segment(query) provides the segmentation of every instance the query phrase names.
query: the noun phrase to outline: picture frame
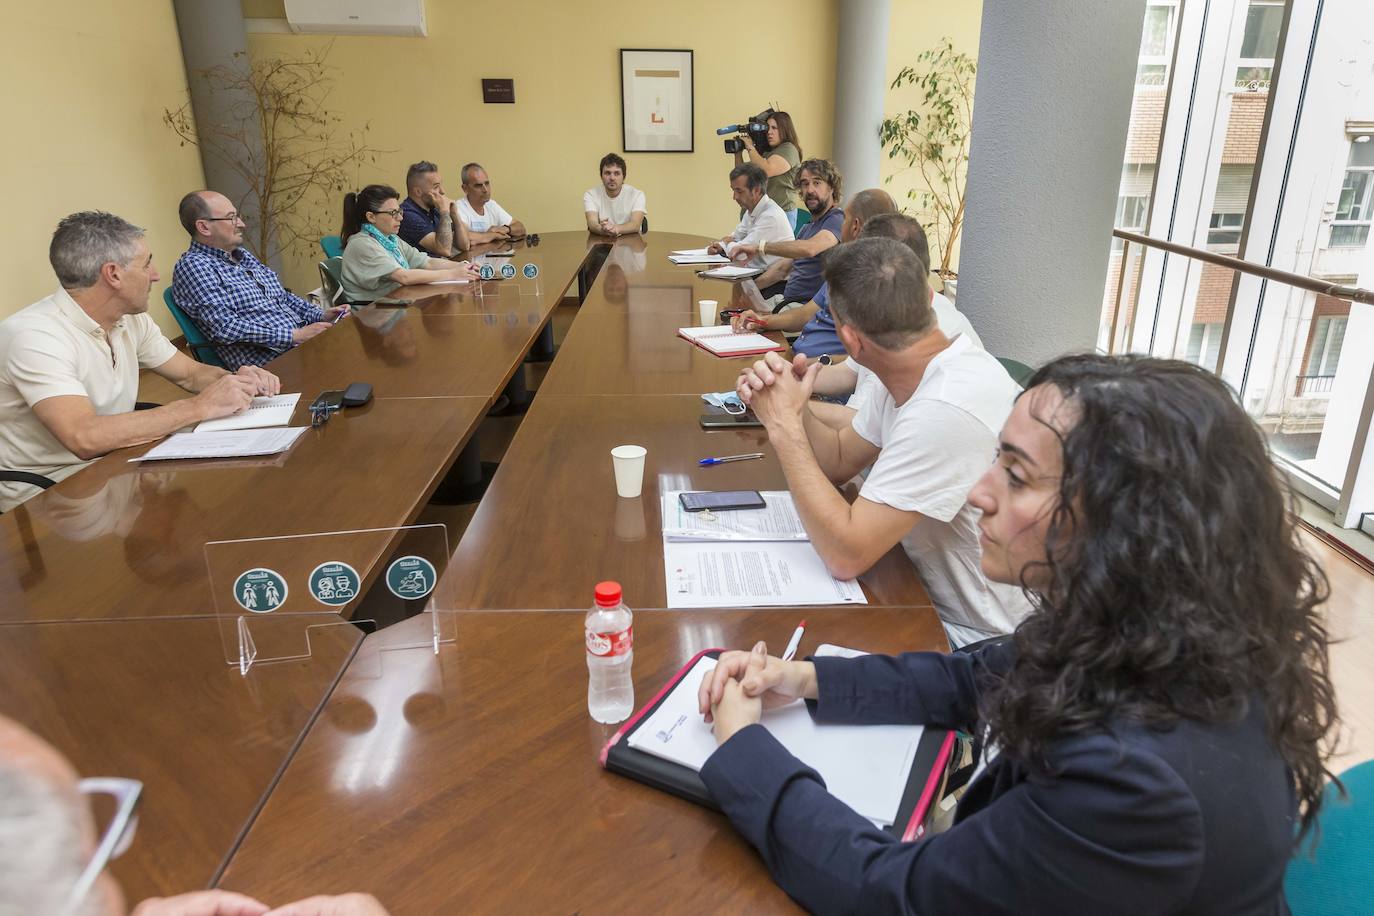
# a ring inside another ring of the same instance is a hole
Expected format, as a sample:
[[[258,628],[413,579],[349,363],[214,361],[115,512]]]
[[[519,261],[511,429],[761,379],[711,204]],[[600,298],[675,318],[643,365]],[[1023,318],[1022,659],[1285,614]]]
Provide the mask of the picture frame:
[[[620,49],[622,118],[622,148],[626,153],[655,152],[694,152],[694,52],[689,49]]]

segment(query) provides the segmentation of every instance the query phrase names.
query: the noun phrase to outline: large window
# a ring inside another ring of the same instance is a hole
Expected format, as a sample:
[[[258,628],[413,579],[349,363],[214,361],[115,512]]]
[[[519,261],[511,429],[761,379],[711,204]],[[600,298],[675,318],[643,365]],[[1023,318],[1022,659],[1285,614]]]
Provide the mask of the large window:
[[[1250,0],[1246,14],[1243,38],[1235,72],[1236,89],[1255,91],[1267,89],[1271,78],[1283,15],[1283,0]]]
[[[1363,247],[1367,243],[1371,221],[1371,194],[1374,190],[1374,141],[1370,134],[1361,134],[1352,140],[1348,165],[1338,199],[1331,229],[1330,244],[1333,248]]]

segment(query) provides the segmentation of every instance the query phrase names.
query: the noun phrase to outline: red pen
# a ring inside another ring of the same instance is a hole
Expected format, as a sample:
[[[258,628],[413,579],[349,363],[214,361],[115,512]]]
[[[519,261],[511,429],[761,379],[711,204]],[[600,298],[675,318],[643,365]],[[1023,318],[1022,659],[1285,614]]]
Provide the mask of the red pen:
[[[806,627],[806,620],[802,620],[792,635],[782,656],[782,661],[789,661],[793,659],[798,649]]]

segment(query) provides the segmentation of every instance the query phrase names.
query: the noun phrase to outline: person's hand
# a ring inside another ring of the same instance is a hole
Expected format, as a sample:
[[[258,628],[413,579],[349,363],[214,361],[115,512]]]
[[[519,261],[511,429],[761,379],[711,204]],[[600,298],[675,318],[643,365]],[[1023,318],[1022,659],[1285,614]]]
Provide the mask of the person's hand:
[[[239,368],[236,374],[252,381],[255,386],[255,394],[270,397],[280,393],[281,386],[280,379],[275,375],[260,367],[251,365],[246,365]]]
[[[503,225],[499,226],[493,226],[491,230],[499,239],[510,239],[512,236],[512,231],[510,225]]]
[[[735,247],[731,257],[735,262],[742,264],[747,262],[758,254],[759,249],[757,245],[741,243]]]
[[[434,206],[442,213],[450,213],[452,208],[456,202],[447,196],[441,187],[440,188],[435,190],[433,194]]]
[[[480,269],[468,261],[460,261],[457,266],[449,270],[449,279],[464,280],[472,281],[480,279]]]
[[[242,375],[235,373],[218,377],[195,396],[202,403],[206,419],[211,419],[234,415],[246,410],[256,392],[256,382]]]
[[[727,683],[732,681],[738,683],[744,696],[758,699],[764,709],[788,704],[800,698],[816,698],[815,668],[812,662],[785,661],[767,655],[765,645],[760,641],[751,652],[735,651],[722,653],[715,668],[704,677],[698,693],[699,709],[709,724],[715,717],[715,711],[724,695]]]
[[[724,253],[724,243],[720,241],[714,241],[706,249],[708,255],[719,255]]]
[[[293,343],[298,345],[317,336],[327,330],[333,325],[329,322],[322,321],[320,322],[315,322],[293,330],[291,335]]]
[[[756,153],[757,151],[756,146],[751,133],[747,131],[743,133],[742,138],[745,148],[751,153]]]
[[[267,905],[241,894],[219,890],[209,890],[189,893],[167,898],[151,898],[143,901],[132,911],[131,916],[262,916],[270,910]]]
[[[389,916],[387,910],[372,895],[359,893],[350,893],[337,896],[320,895],[291,903],[271,910],[266,916]]]
[[[332,324],[336,322],[349,314],[350,310],[350,306],[346,304],[331,307],[324,310],[324,320]]]
[[[768,325],[767,318],[759,315],[750,308],[731,316],[731,328],[736,333],[750,333],[756,328],[766,329]]]
[[[812,393],[820,363],[808,365],[805,357],[798,353],[790,363],[775,352],[770,352],[742,372],[737,383],[736,390],[742,401],[754,410],[757,417],[767,428],[789,419],[800,420]]]

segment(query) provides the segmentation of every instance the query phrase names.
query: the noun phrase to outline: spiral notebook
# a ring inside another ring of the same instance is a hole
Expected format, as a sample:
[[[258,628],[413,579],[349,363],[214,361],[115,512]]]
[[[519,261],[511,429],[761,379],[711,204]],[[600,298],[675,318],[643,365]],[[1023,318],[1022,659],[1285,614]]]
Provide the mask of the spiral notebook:
[[[301,393],[254,397],[248,408],[241,413],[232,416],[203,421],[195,427],[194,433],[275,427],[289,424]]]
[[[785,346],[757,333],[735,333],[729,325],[678,328],[678,335],[713,354],[722,357],[735,357],[761,354],[766,352],[783,350]]]

